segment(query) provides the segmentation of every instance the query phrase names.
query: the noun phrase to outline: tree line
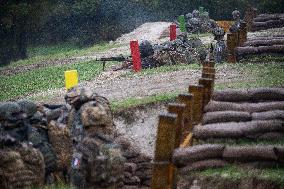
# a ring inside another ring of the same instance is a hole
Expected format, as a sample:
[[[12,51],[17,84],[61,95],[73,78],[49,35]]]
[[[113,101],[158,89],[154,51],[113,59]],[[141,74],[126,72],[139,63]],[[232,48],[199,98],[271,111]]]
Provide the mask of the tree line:
[[[262,12],[283,12],[284,4],[282,0],[194,0],[180,0],[176,1],[168,0],[41,0],[37,1],[29,0],[0,0],[0,64],[7,64],[13,60],[22,59],[27,57],[27,45],[38,45],[53,44],[65,42],[71,42],[81,46],[87,46],[102,41],[113,40],[118,37],[123,33],[128,32],[144,22],[153,21],[173,21],[178,15],[185,14],[201,6],[205,8],[209,13],[211,18],[218,20],[226,20],[231,19],[231,12],[235,9],[239,9],[243,14],[249,3],[257,8]]]

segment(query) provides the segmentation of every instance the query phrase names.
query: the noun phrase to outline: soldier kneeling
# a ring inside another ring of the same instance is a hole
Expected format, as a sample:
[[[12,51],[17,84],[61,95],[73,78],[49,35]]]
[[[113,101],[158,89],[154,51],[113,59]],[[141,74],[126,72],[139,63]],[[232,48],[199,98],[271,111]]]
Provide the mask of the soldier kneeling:
[[[68,125],[71,130],[72,139],[73,139],[74,150],[71,168],[71,180],[73,187],[78,188],[111,189],[121,188],[124,160],[120,150],[120,146],[114,143],[113,132],[114,128],[110,106],[108,101],[103,97],[97,95],[85,89],[72,88],[66,96],[66,100],[72,107],[69,117]]]

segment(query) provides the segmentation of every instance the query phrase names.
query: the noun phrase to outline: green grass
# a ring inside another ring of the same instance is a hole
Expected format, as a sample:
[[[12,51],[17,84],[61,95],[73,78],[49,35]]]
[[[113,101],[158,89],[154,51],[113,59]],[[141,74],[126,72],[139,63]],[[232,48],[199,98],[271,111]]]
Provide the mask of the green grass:
[[[272,181],[279,183],[283,188],[284,186],[284,168],[268,169],[269,168],[263,169],[247,169],[235,166],[231,165],[233,166],[227,166],[223,168],[209,169],[203,171],[197,172],[196,173],[202,175],[200,176],[210,177],[225,178],[236,181],[237,180],[251,178],[257,178]]]
[[[46,60],[54,60],[59,59],[70,58],[76,56],[82,56],[87,55],[94,52],[102,52],[108,50],[112,48],[118,47],[121,45],[115,44],[103,43],[94,45],[94,46],[86,48],[81,48],[72,44],[68,43],[64,43],[66,44],[62,44],[46,46],[29,47],[28,50],[28,58],[26,59],[15,61],[8,65],[9,67],[13,67],[21,65],[32,64],[39,63]]]
[[[119,110],[128,108],[146,104],[158,102],[169,101],[176,99],[176,98],[178,95],[178,93],[162,93],[164,94],[159,94],[151,96],[140,98],[129,98],[124,100],[118,101],[113,101],[111,102],[111,106],[113,111],[119,111]]]
[[[221,89],[232,88],[234,89],[243,88],[268,87],[276,87],[276,86],[280,87],[284,85],[283,83],[284,79],[284,63],[265,63],[260,64],[260,63],[256,64],[250,63],[239,63],[235,64],[230,64],[226,65],[231,69],[234,69],[239,71],[241,73],[245,73],[242,77],[244,80],[240,82],[234,82],[218,84],[215,85],[215,89]],[[223,65],[218,65],[221,66]]]
[[[102,72],[102,66],[99,62],[93,61],[87,61],[89,62],[75,63],[77,64],[58,66],[48,67],[35,70],[10,76],[0,76],[0,86],[1,90],[0,97],[0,101],[6,100],[20,96],[22,96],[33,93],[53,89],[64,87],[64,71],[69,70],[76,69],[79,74],[79,81],[90,80],[94,78]],[[107,64],[108,66],[112,64]]]

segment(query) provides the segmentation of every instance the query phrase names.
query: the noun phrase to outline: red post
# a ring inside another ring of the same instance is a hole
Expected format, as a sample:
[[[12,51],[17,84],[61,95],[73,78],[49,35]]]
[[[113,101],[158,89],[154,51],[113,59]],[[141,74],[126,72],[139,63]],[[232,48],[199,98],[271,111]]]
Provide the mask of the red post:
[[[133,68],[135,72],[141,71],[142,67],[141,66],[141,60],[139,46],[138,41],[130,41],[131,54],[132,56]]]
[[[177,26],[175,24],[171,24],[173,25],[170,25],[170,41],[172,41],[176,39],[176,30]]]

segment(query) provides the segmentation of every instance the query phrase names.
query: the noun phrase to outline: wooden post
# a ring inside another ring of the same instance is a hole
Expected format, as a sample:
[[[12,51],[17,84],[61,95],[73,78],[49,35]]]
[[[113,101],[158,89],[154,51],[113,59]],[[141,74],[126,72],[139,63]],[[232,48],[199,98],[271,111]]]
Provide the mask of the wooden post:
[[[156,143],[154,160],[153,167],[153,172],[151,188],[154,189],[172,189],[173,183],[173,166],[171,162],[171,159],[175,144],[176,128],[175,129],[177,122],[177,115],[175,114],[167,114],[163,115],[159,115],[159,122],[158,126]]]
[[[239,40],[239,46],[242,46],[247,40],[247,26],[246,22],[241,22],[240,29],[238,33],[240,34],[238,34]]]
[[[227,36],[227,40],[228,56],[228,62],[233,63],[237,62],[236,61],[236,56],[235,49],[238,45],[238,34],[236,33],[228,33]]]
[[[169,104],[168,105],[168,112],[171,113],[176,114],[177,116],[176,133],[175,148],[179,147],[180,144],[182,140],[182,133],[184,125],[184,118],[183,116],[186,109],[186,105],[184,104],[175,103],[171,103]]]
[[[203,67],[202,69],[202,73],[210,73],[215,74],[216,72],[215,68],[207,67]]]
[[[189,90],[188,88],[189,93],[193,94],[193,125],[199,124],[202,118],[203,108],[203,99],[204,87],[201,85],[189,85]]]
[[[178,101],[181,103],[185,104],[186,106],[183,117],[184,117],[184,126],[182,132],[182,140],[184,140],[188,134],[192,131],[193,127],[192,121],[193,107],[193,95],[191,94],[180,94],[178,97]]]
[[[211,73],[202,73],[202,78],[205,78],[212,79],[214,82],[215,78],[215,74]]]
[[[215,62],[211,61],[204,61],[202,64],[204,69],[204,67],[207,67],[214,68],[215,66]]]
[[[203,85],[204,87],[203,102],[203,108],[208,104],[211,98],[213,91],[214,86],[213,84],[213,80],[211,79],[206,78],[202,78],[200,79],[199,80],[199,85]]]

